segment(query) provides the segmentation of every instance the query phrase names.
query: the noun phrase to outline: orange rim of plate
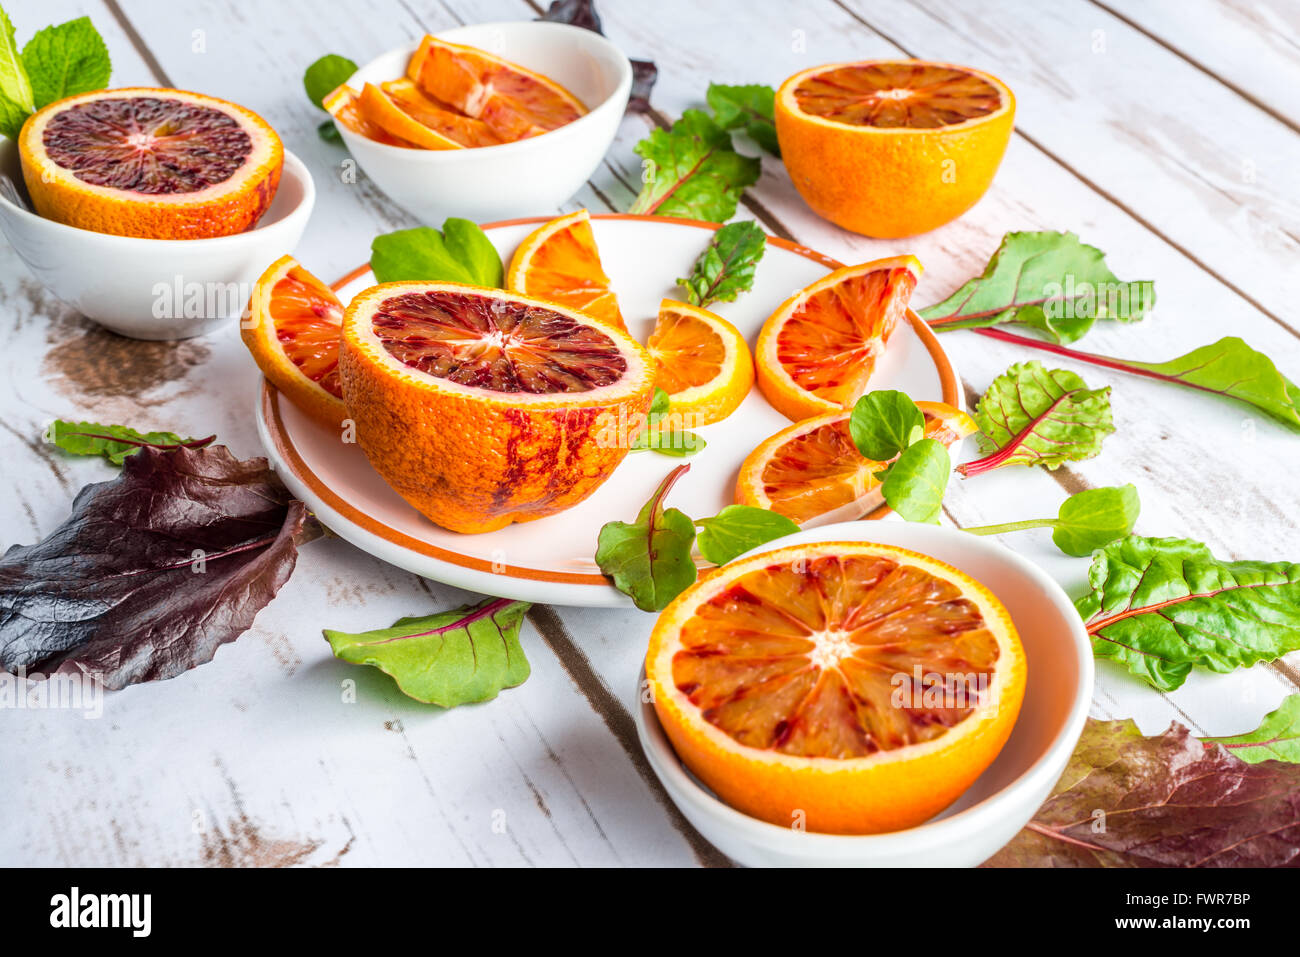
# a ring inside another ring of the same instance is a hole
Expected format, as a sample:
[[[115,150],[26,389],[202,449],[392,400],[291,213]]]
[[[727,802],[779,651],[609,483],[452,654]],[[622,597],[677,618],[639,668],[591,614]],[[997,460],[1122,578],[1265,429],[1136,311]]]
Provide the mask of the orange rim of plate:
[[[568,584],[610,587],[604,575],[570,572],[557,572],[521,566],[495,566],[489,561],[476,558],[416,539],[373,518],[342,498],[312,471],[290,439],[281,416],[278,390],[264,379],[262,397],[263,416],[279,457],[314,494],[344,519],[391,544],[461,568],[520,579]],[[907,320],[924,345],[939,375],[943,402],[958,408],[959,394],[955,371],[929,325],[909,308],[906,314]],[[629,220],[670,223],[717,231],[723,224],[673,217],[610,213],[592,215],[591,220]],[[835,270],[844,267],[843,263],[789,240],[768,236],[769,243]],[[551,221],[555,217],[535,216],[500,221],[482,225],[484,230],[522,225],[535,225]],[[330,288],[337,292],[370,270],[366,262],[330,284]],[[865,518],[877,520],[891,513],[889,506],[881,506]]]

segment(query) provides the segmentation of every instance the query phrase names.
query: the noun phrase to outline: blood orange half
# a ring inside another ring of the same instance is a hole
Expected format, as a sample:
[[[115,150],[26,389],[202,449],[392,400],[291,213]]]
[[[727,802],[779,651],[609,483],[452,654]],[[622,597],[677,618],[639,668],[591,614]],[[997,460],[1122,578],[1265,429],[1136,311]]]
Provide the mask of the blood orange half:
[[[644,349],[626,334],[577,310],[503,290],[438,282],[403,282],[382,284],[360,293],[346,309],[340,366],[345,404],[356,425],[358,442],[379,474],[424,516],[452,531],[483,532],[556,513],[588,497],[629,452],[630,429],[639,427],[650,405],[654,367]]]
[[[877,544],[835,542],[787,547],[727,564],[680,595],[660,616],[650,640],[645,667],[659,720],[682,761],[703,782],[736,809],[774,824],[832,833],[874,833],[916,826],[951,804],[994,759],[1011,733],[1023,696],[1026,671],[1024,652],[1008,612],[990,591],[967,575],[926,555]]]
[[[79,94],[48,105],[25,121],[18,143],[23,176],[36,211],[42,216],[75,227],[116,235],[170,239],[207,238],[250,230],[268,209],[276,191],[283,163],[283,145],[274,130],[256,114],[235,104],[207,96],[172,89],[126,88]]]

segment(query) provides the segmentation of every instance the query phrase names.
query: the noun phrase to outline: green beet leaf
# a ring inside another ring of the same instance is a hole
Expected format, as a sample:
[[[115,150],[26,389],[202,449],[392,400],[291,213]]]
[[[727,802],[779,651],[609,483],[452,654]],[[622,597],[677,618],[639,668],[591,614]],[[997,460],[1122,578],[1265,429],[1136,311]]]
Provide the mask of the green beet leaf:
[[[799,526],[789,518],[769,510],[752,506],[732,505],[725,508],[714,518],[696,520],[700,529],[697,541],[698,549],[705,559],[717,565],[723,565],[744,553],[765,543],[799,531]]]
[[[617,521],[608,522],[600,529],[595,559],[602,572],[611,578],[615,587],[632,598],[636,606],[645,611],[658,612],[696,580],[697,572],[691,552],[695,537],[695,523],[680,510],[663,507],[666,497],[675,482],[689,469],[689,465],[680,465],[670,473],[643,507],[633,523]]]
[[[111,60],[106,44],[87,16],[83,16],[59,25],[47,27],[34,34],[22,50],[22,61],[30,81],[35,108],[39,109],[64,97],[106,88],[111,75]]]
[[[860,397],[855,404],[850,417],[850,434],[856,447],[863,456],[872,461],[888,461],[921,439],[925,432],[925,417],[914,401],[904,393],[896,390],[877,390]]]
[[[446,281],[498,288],[503,285],[504,271],[500,256],[481,228],[467,219],[448,218],[440,231],[429,226],[395,231],[378,236],[372,242],[371,268],[378,282],[411,281]]]
[[[686,110],[670,130],[656,129],[636,145],[635,150],[645,162],[644,186],[629,210],[633,213],[683,217],[723,223],[734,215],[741,192],[759,179],[761,164],[757,158],[741,156],[732,149],[730,134],[701,110]]]
[[[1262,661],[1271,661],[1300,647],[1300,564],[1254,561],[1225,562],[1215,558],[1204,544],[1182,539],[1130,536],[1095,553],[1089,572],[1090,591],[1075,602],[1091,636],[1096,656],[1113,659],[1160,690],[1171,691],[1182,685],[1193,666],[1224,673]]]
[[[754,221],[739,221],[725,226],[715,232],[704,252],[698,258],[689,277],[677,279],[677,284],[685,288],[689,302],[697,306],[706,307],[716,301],[735,301],[741,293],[752,289],[757,266],[764,254],[766,247],[766,234]]]
[[[388,628],[354,634],[325,629],[323,633],[336,658],[355,664],[374,666],[393,678],[403,693],[416,700],[446,708],[494,699],[502,689],[518,686],[526,680],[531,672],[518,638],[527,603],[504,599],[491,599],[427,616],[402,618]]]
[[[351,77],[359,67],[349,58],[334,54],[327,54],[314,61],[306,70],[303,78],[304,88],[308,97],[314,105],[323,110],[323,99]]]
[[[181,447],[196,449],[207,446],[215,440],[215,435],[197,439],[183,437],[171,432],[140,432],[123,425],[105,425],[88,422],[75,423],[56,419],[46,430],[44,439],[69,454],[87,456],[102,456],[115,465],[121,466],[125,459],[142,448],[171,449]]]
[[[889,468],[876,475],[883,478],[881,491],[887,504],[903,518],[909,521],[937,524],[942,508],[943,499],[951,469],[951,461],[947,448],[938,440],[923,437],[905,449]]]
[[[1222,745],[1228,752],[1243,761],[1252,764],[1268,761],[1281,761],[1295,764],[1300,763],[1300,694],[1294,694],[1287,697],[1277,709],[1267,715],[1256,730],[1242,735],[1202,738],[1205,743]]]
[[[775,92],[773,88],[762,84],[726,85],[711,83],[707,92],[707,101],[718,124],[725,130],[742,129],[764,150],[774,156],[781,157],[774,121],[774,104]]]

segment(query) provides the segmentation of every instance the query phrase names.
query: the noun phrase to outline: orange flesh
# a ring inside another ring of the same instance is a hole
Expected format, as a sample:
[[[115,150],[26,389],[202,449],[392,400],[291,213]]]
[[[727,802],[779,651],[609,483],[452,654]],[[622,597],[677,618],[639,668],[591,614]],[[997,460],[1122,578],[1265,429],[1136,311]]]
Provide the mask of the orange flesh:
[[[661,315],[646,345],[656,361],[656,385],[671,395],[689,388],[707,383],[717,375],[726,359],[726,344],[707,324],[688,314],[666,310]]]
[[[360,107],[357,95],[349,89],[340,94],[336,92],[326,99],[327,109],[341,124],[351,131],[380,143],[408,148],[417,148],[415,144],[390,133],[364,115]]]
[[[342,397],[337,367],[340,332],[343,307],[333,293],[310,278],[304,279],[297,268],[275,283],[269,303],[269,313],[280,345],[286,355],[303,374],[335,397]]]
[[[484,123],[455,111],[446,104],[427,95],[407,79],[382,83],[381,88],[390,101],[414,120],[442,135],[466,147],[479,147],[499,144],[503,141]]]
[[[672,657],[672,681],[709,723],[742,745],[807,757],[856,758],[934,739],[967,717],[977,703],[977,690],[990,687],[999,649],[977,606],[950,583],[916,567],[882,557],[848,556],[773,565],[747,574],[697,609],[681,630],[682,649]],[[958,694],[923,693],[945,679]],[[898,689],[910,706],[891,700]]]
[[[901,266],[889,269],[879,269],[849,278],[811,296],[787,318],[777,335],[777,361],[798,385],[822,399],[845,406],[861,394],[872,374],[875,360],[903,314],[918,280],[917,274]]]
[[[610,280],[603,270],[589,221],[579,221],[548,236],[529,258],[526,273],[527,293],[556,301],[623,328],[624,324],[615,295],[609,288]]]
[[[847,125],[882,128],[933,129],[958,124],[995,112],[1003,105],[999,90],[980,77],[952,68],[932,64],[881,63],[845,66],[809,77],[795,88],[794,95],[799,107],[804,113]]]

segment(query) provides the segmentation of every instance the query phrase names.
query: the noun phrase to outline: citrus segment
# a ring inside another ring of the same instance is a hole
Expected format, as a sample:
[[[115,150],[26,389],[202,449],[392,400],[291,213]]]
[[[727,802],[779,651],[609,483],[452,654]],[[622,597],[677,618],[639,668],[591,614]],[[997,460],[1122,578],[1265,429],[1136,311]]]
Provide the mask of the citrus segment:
[[[596,489],[626,455],[630,446],[629,424],[644,422],[653,387],[653,366],[642,348],[627,335],[575,309],[501,290],[432,281],[382,284],[360,293],[346,309],[340,367],[345,404],[356,425],[358,442],[379,474],[424,516],[455,532],[484,532],[549,515],[576,504]]]
[[[352,132],[380,143],[407,148],[414,148],[416,144],[391,134],[381,126],[369,119],[361,109],[359,95],[344,83],[326,96],[322,102],[325,109],[341,124]]]
[[[620,329],[625,328],[615,294],[610,287],[610,280],[603,270],[587,210],[583,209],[547,222],[526,237],[512,258],[507,275],[507,289],[548,299],[583,311]]]
[[[955,800],[994,759],[1012,730],[1023,695],[1026,668],[1023,650],[1008,613],[995,596],[971,577],[928,556],[880,544],[840,542],[786,547],[729,564],[685,591],[661,615],[652,634],[645,664],[658,718],[683,763],[722,799],[743,812],[778,825],[806,824],[808,830],[837,833],[873,833],[910,827],[925,821]]]
[[[28,119],[19,135],[19,152],[23,176],[36,211],[45,218],[87,230],[135,237],[181,239],[221,236],[251,229],[268,209],[277,189],[283,161],[283,147],[277,134],[264,120],[245,108],[211,97],[170,89],[128,88],[80,94],[51,103]]]
[[[409,80],[384,82],[381,86],[366,83],[360,98],[361,108],[366,117],[389,133],[427,149],[437,150],[487,146],[501,142],[484,123],[456,112],[426,95]]]
[[[756,347],[757,379],[765,397],[778,410],[794,421],[848,407],[864,392],[878,358],[906,308],[923,268],[913,256],[901,256],[838,269],[784,302],[763,325]]]
[[[691,417],[687,427],[697,427],[723,420],[738,407],[748,393],[754,381],[753,359],[743,336],[733,325],[710,311],[675,300],[667,299],[662,301],[656,326],[645,344],[656,365],[656,385],[669,394],[672,412]]]

